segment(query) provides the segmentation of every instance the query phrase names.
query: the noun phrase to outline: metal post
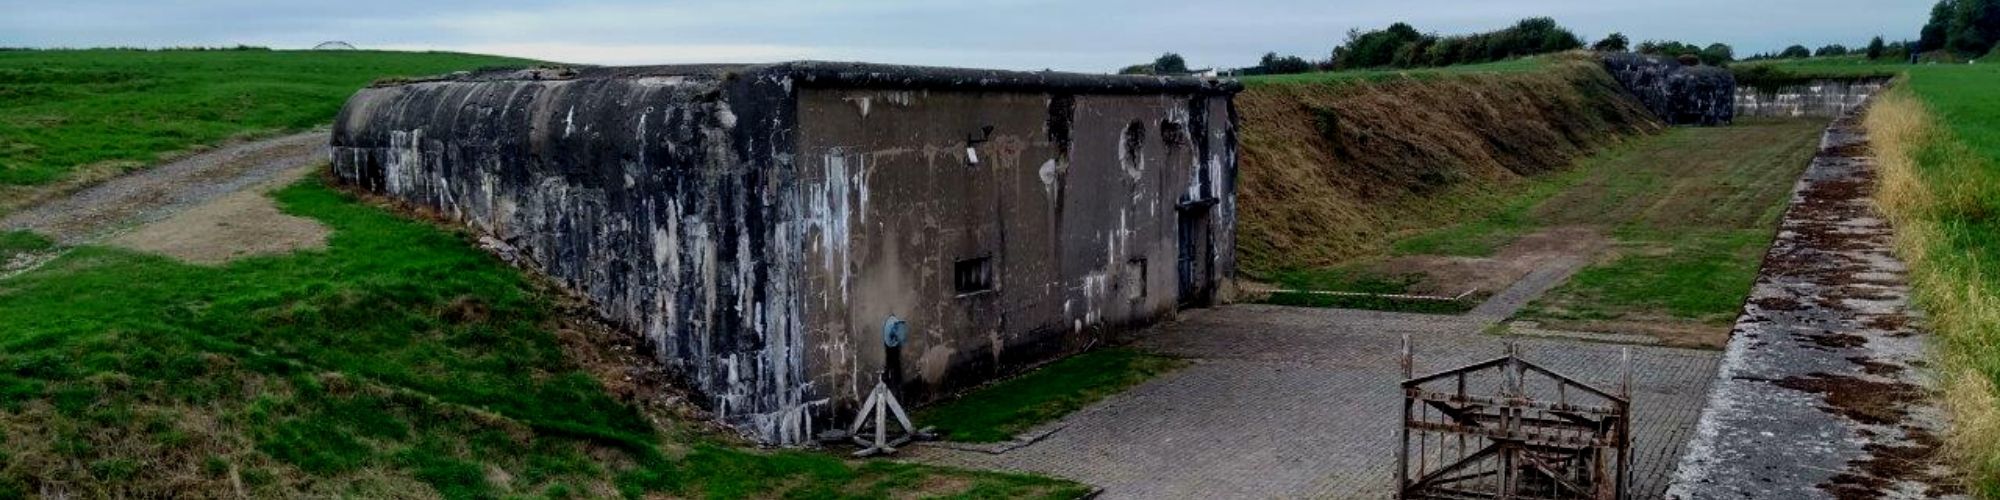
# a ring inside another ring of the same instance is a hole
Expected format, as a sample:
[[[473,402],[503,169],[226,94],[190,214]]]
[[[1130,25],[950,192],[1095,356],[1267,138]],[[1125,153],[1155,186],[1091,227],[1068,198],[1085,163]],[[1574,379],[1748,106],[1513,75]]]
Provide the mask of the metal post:
[[[1403,404],[1401,420],[1398,426],[1400,430],[1400,440],[1397,451],[1397,473],[1395,498],[1399,500],[1405,499],[1410,485],[1408,463],[1410,430],[1409,423],[1414,400],[1409,392],[1413,389],[1407,385],[1399,384],[1403,391]],[[1409,333],[1401,335],[1400,362],[1405,383],[1413,378],[1412,364],[1413,365]]]
[[[1632,353],[1629,347],[1621,348],[1621,363],[1620,374],[1619,397],[1630,400],[1631,371]]]
[[[875,419],[876,433],[874,443],[874,447],[885,451],[891,451],[886,442],[886,438],[888,433],[887,420],[887,415],[888,397],[878,399],[878,407],[874,409],[875,413]],[[876,391],[887,393],[886,385],[879,382]]]
[[[1413,369],[1413,355],[1410,335],[1406,333],[1401,334],[1400,357],[1400,364],[1404,379],[1407,380],[1414,378]]]

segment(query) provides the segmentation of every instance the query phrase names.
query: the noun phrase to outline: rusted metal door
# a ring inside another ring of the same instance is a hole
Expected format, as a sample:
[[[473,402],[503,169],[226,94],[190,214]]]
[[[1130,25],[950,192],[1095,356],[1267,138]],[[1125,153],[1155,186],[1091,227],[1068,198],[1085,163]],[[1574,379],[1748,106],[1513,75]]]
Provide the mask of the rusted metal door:
[[[1629,375],[1622,376],[1617,394],[1603,391],[1519,358],[1510,345],[1507,356],[1412,379],[1408,339],[1403,340],[1404,402],[1397,499],[1570,499],[1611,500],[1624,499],[1629,465]]]

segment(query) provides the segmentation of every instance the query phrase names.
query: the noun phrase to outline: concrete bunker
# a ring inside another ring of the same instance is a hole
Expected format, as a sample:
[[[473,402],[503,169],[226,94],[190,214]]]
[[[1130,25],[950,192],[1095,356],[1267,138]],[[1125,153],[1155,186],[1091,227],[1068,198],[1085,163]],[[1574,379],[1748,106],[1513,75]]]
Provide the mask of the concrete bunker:
[[[1726,69],[1710,66],[1688,66],[1674,59],[1633,53],[1611,53],[1602,55],[1606,70],[1645,107],[1665,123],[1672,125],[1719,126],[1733,123],[1737,110],[1737,83],[1734,74]]]
[[[1235,83],[1189,78],[1102,76],[795,61],[768,65],[708,65],[491,71],[372,86],[351,97],[334,125],[333,173],[343,182],[437,211],[490,237],[507,254],[592,300],[606,320],[642,335],[720,418],[762,442],[793,445],[847,417],[885,371],[906,401],[920,402],[1092,346],[1110,333],[1168,319],[1180,308],[1225,300],[1233,293],[1236,159]],[[885,324],[904,321],[901,347],[885,346]]]

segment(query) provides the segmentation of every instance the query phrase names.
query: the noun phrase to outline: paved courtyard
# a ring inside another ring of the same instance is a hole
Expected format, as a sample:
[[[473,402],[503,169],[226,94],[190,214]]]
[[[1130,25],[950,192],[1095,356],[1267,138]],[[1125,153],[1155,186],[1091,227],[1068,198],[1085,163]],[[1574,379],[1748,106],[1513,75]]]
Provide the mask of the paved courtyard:
[[[1491,319],[1255,305],[1234,305],[1184,313],[1180,320],[1143,333],[1135,341],[1139,347],[1194,360],[1192,367],[1156,379],[1064,419],[1053,433],[1034,443],[998,454],[927,446],[912,454],[917,460],[961,466],[1034,472],[1069,478],[1104,488],[1105,498],[1391,498],[1400,407],[1398,353],[1401,335],[1409,334],[1415,347],[1417,373],[1433,372],[1500,356],[1508,339],[1480,333]],[[1632,346],[1635,413],[1634,498],[1659,498],[1693,431],[1717,365],[1719,352]],[[1603,387],[1616,387],[1622,345],[1567,340],[1516,338],[1525,359]]]

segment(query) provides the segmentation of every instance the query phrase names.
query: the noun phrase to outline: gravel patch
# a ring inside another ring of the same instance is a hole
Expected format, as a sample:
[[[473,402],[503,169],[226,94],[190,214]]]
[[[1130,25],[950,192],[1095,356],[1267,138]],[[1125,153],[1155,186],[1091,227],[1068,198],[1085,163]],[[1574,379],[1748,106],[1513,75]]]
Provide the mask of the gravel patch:
[[[283,213],[268,193],[298,180],[310,173],[310,167],[283,171],[266,184],[222,196],[160,220],[148,223],[105,240],[109,244],[140,251],[165,255],[191,263],[214,265],[249,256],[279,254],[325,247],[330,230],[318,221]]]
[[[304,177],[329,156],[327,131],[321,130],[261,140],[237,143],[111,179],[76,192],[0,217],[0,230],[29,230],[58,242],[58,249],[0,264],[0,278],[16,275],[48,262],[65,247],[100,242],[172,256],[189,262],[213,264],[244,256],[324,247],[327,230],[316,222],[282,214],[264,193]]]
[[[118,231],[163,218],[225,195],[264,185],[287,172],[296,173],[326,159],[329,153],[327,132],[322,130],[226,146],[112,179],[62,198],[21,210],[0,219],[0,230],[31,230],[44,235],[63,245],[73,245],[97,240]]]

